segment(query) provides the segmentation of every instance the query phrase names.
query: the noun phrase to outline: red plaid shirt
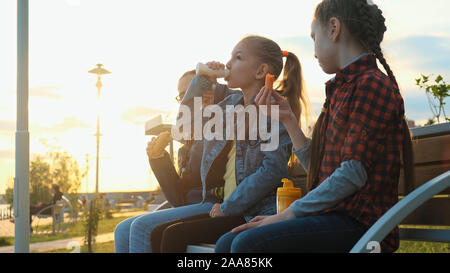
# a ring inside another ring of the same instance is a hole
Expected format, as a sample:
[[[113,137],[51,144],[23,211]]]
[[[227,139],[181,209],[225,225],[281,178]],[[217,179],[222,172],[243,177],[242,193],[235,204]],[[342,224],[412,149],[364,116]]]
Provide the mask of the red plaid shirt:
[[[323,155],[320,170],[313,187],[316,187],[334,172],[339,167],[341,163],[352,159],[359,161],[364,165],[368,178],[364,187],[353,195],[348,197],[332,208],[325,210],[320,213],[335,211],[343,212],[367,228],[369,228],[387,211],[398,201],[398,187],[403,136],[402,119],[404,115],[404,103],[398,88],[390,79],[378,69],[375,57],[368,55],[361,58],[337,73],[334,81],[327,81],[326,86],[326,115],[320,131]],[[381,244],[382,252],[394,252],[399,246],[398,228],[395,228]]]

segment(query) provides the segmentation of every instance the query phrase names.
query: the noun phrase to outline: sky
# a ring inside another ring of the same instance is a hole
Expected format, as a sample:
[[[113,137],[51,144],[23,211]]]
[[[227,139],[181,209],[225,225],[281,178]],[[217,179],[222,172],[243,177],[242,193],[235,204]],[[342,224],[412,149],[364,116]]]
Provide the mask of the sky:
[[[99,182],[101,191],[142,191],[156,189],[157,183],[148,164],[145,148],[151,137],[145,135],[144,122],[159,113],[168,121],[173,121],[178,108],[175,99],[178,78],[186,71],[194,69],[197,62],[218,61],[226,63],[234,47],[244,35],[255,34],[269,37],[278,43],[282,49],[294,52],[301,61],[308,95],[311,101],[314,114],[318,114],[325,98],[324,83],[333,76],[323,73],[314,57],[313,42],[310,37],[310,26],[317,0],[238,1],[198,0],[187,1],[177,0],[154,1],[140,0],[32,0],[29,9],[29,57],[29,124],[31,157],[56,149],[69,152],[84,169],[86,153],[89,155],[89,175],[82,183],[81,191],[93,191],[95,187],[96,116],[100,113],[101,129]],[[424,91],[415,86],[415,79],[422,74],[441,75],[450,83],[450,2],[446,0],[375,0],[386,18],[387,31],[382,46],[386,57],[399,82],[408,118],[421,125],[432,116]],[[10,185],[15,170],[16,92],[17,4],[15,0],[1,0],[0,5],[0,112],[0,194]],[[97,101],[96,76],[87,72],[100,62],[112,73],[102,77],[101,99]]]

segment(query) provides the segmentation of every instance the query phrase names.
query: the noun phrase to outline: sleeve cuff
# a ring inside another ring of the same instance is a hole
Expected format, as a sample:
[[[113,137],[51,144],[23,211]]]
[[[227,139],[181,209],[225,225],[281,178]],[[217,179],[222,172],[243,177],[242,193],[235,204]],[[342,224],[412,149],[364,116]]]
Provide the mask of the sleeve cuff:
[[[307,138],[307,145],[297,150],[293,147],[292,148],[292,152],[297,155],[297,154],[300,155],[304,154],[310,147],[311,145],[311,139],[309,138]]]
[[[223,203],[220,205],[220,209],[221,211],[224,216],[228,216],[225,214],[225,203]]]
[[[305,171],[308,171],[310,156],[311,139],[309,138],[307,138],[307,145],[297,150],[293,147],[292,148],[292,152],[295,154]]]
[[[168,153],[167,151],[163,151],[160,156],[156,157],[153,157],[149,158],[151,162],[156,161],[157,161],[170,155]]]
[[[189,87],[187,92],[184,97],[182,101],[182,104],[187,104],[188,102],[189,101],[195,97],[199,97],[203,95],[206,91],[211,89],[213,83],[206,79],[205,77],[196,75],[192,81]]]
[[[299,207],[295,205],[294,206],[295,202],[293,202],[290,206],[291,211],[292,211],[296,218],[298,218],[306,216],[306,212],[305,214],[303,211],[296,209]]]
[[[198,80],[199,86],[203,89],[207,90],[211,89],[211,88],[213,84],[213,83],[204,77],[202,76],[198,76]]]

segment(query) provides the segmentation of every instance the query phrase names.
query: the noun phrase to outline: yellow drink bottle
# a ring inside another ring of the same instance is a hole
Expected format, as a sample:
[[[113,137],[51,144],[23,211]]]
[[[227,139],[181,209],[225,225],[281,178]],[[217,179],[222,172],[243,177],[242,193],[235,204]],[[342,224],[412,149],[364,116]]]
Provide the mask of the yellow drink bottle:
[[[285,178],[283,180],[282,178],[283,186],[284,187],[279,187],[277,190],[277,213],[280,213],[290,206],[291,202],[292,203],[301,197],[301,189],[299,188],[294,187],[293,183],[290,179]]]

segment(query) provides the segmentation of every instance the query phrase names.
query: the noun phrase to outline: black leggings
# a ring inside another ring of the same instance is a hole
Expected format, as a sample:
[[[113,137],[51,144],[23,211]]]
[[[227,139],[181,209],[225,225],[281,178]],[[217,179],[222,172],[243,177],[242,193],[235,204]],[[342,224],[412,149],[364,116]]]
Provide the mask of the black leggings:
[[[155,253],[185,253],[187,245],[196,244],[214,244],[221,236],[237,226],[244,224],[246,222],[243,216],[229,216],[212,218],[207,214],[202,214],[167,222],[156,227],[152,230],[150,238],[151,238],[152,251]]]

